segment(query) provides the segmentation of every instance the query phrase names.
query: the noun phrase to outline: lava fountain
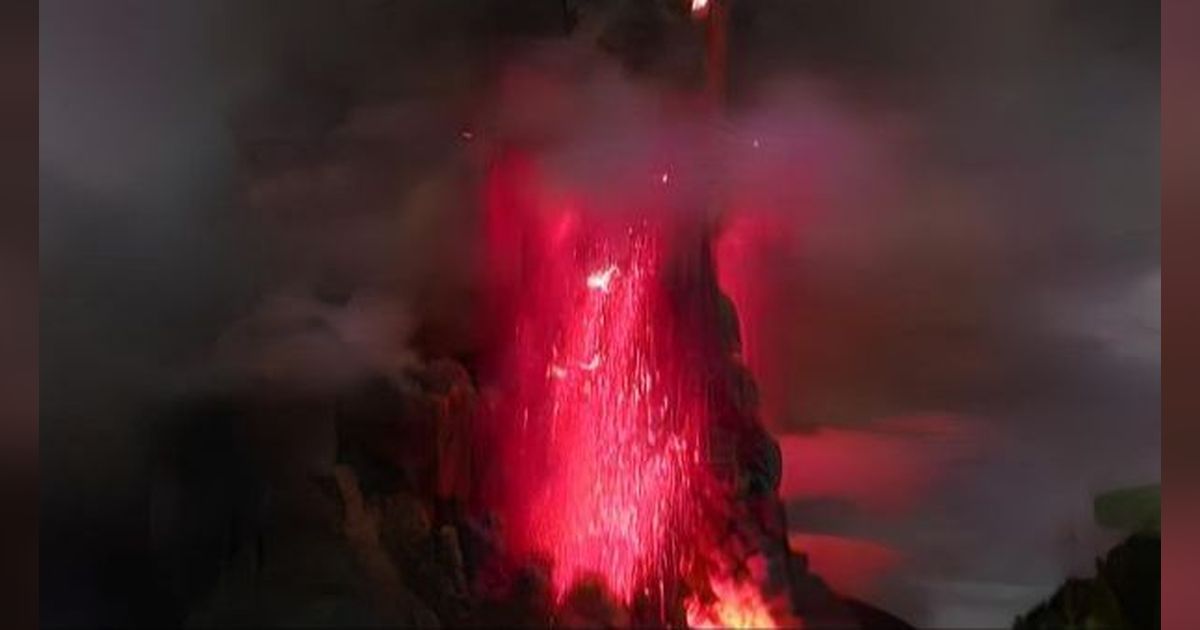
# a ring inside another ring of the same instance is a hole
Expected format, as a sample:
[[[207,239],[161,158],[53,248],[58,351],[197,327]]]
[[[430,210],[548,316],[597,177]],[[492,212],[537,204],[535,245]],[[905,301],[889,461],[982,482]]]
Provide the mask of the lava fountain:
[[[661,250],[657,235],[645,224],[628,227],[623,234],[594,239],[585,251],[576,248],[559,276],[576,286],[566,293],[558,339],[552,344],[544,378],[546,395],[541,404],[524,409],[525,431],[545,432],[548,450],[563,455],[548,461],[544,485],[531,505],[530,531],[555,559],[555,584],[563,590],[582,574],[600,573],[614,593],[628,602],[638,589],[675,570],[671,563],[678,559],[676,533],[685,529],[695,470],[699,464],[702,408],[682,391],[674,370],[656,346],[661,307],[656,289]]]
[[[679,585],[683,576],[703,571],[705,551],[697,543],[712,538],[702,528],[714,526],[705,511],[718,486],[708,466],[711,373],[705,349],[710,346],[672,288],[672,224],[659,214],[611,216],[585,212],[577,203],[559,200],[548,209],[529,192],[539,186],[530,163],[512,158],[500,162],[488,187],[489,237],[492,274],[507,284],[490,315],[511,336],[496,372],[500,396],[492,413],[492,449],[498,449],[502,463],[491,490],[510,545],[517,553],[542,556],[550,560],[554,588],[560,598],[581,578],[598,576],[624,605],[651,605],[664,623],[671,607],[681,604]],[[769,617],[759,605],[742,621],[760,628]],[[737,586],[713,583],[708,586],[723,601]],[[727,610],[716,607],[714,623],[736,622]],[[710,618],[697,609],[687,611],[697,624]]]

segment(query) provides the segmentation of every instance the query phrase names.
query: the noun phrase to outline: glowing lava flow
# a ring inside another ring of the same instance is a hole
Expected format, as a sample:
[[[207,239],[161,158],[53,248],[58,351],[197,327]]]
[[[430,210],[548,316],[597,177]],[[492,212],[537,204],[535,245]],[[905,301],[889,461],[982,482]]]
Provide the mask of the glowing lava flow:
[[[696,598],[689,599],[685,604],[688,626],[695,629],[706,628],[775,628],[776,624],[757,588],[750,584],[714,578],[710,585],[716,600],[711,604],[705,605]]]

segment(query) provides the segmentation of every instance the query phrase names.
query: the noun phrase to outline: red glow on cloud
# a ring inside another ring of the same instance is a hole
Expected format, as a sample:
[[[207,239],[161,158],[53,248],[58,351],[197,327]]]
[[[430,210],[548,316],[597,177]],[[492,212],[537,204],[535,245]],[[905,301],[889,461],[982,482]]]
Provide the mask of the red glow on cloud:
[[[981,444],[978,425],[960,417],[940,415],[923,415],[879,420],[859,428],[823,428],[814,433],[785,435],[780,437],[784,473],[780,493],[786,499],[844,499],[870,513],[882,516],[900,516],[916,508],[948,474],[952,466],[975,453]]]
[[[807,555],[811,569],[829,583],[836,591],[853,597],[866,598],[871,597],[879,579],[901,565],[904,556],[886,545],[871,541],[837,536],[799,533],[791,533],[788,538],[792,548]]]
[[[924,460],[925,451],[914,440],[866,431],[824,428],[814,434],[786,435],[779,438],[784,461],[784,474],[780,491],[785,500],[799,498],[848,500],[858,507],[877,514],[895,515],[910,511],[930,488],[937,471],[934,464]]]

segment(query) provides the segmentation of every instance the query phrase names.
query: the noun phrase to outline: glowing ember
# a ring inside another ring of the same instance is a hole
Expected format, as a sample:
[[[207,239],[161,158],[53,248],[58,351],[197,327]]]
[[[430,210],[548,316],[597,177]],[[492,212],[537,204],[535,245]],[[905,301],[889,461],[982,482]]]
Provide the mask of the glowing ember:
[[[776,624],[757,588],[750,584],[715,578],[709,583],[717,600],[706,606],[698,597],[690,598],[685,604],[688,627],[696,628],[776,628]]]
[[[588,288],[608,293],[610,282],[618,269],[615,265],[611,265],[602,270],[594,272],[588,275],[586,283]]]

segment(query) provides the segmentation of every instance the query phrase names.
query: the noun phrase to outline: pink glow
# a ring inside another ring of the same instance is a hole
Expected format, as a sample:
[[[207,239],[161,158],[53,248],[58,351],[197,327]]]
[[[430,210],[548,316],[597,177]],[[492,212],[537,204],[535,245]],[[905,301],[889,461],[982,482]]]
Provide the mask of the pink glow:
[[[784,475],[779,492],[784,499],[836,499],[848,501],[861,509],[880,517],[904,515],[919,506],[958,463],[977,455],[984,442],[978,424],[956,416],[925,415],[878,420],[860,428],[825,428],[815,433],[780,436]]]
[[[780,491],[785,500],[795,498],[819,498],[848,500],[859,507],[882,515],[904,513],[911,509],[926,491],[933,479],[933,467],[920,459],[923,451],[910,441],[863,431],[823,429],[813,435],[785,435],[779,440],[784,461],[784,475]]]
[[[789,365],[778,356],[786,347],[784,333],[787,327],[775,321],[784,309],[775,296],[779,293],[781,272],[776,266],[778,253],[794,248],[797,244],[793,236],[796,228],[786,217],[765,213],[741,212],[729,216],[714,247],[719,283],[736,307],[739,315],[743,360],[754,376],[762,394],[763,414],[767,426],[775,426],[783,415],[788,379],[793,375],[781,366]]]
[[[828,582],[837,592],[854,597],[867,598],[873,597],[878,580],[899,566],[903,560],[902,554],[887,546],[873,541],[826,535],[794,533],[789,535],[789,542],[792,548],[807,555],[812,570]]]

